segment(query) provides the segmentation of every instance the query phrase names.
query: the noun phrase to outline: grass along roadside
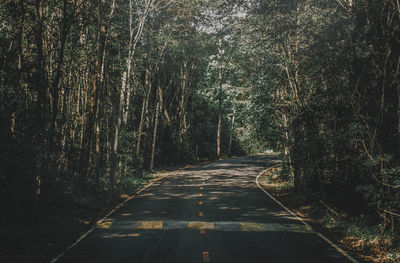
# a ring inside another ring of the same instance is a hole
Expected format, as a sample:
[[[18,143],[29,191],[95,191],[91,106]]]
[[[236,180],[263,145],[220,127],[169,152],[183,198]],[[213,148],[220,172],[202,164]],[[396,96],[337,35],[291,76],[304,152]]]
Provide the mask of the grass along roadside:
[[[59,255],[85,233],[89,230],[101,219],[108,214],[116,207],[129,199],[150,183],[174,172],[211,162],[211,161],[200,161],[193,164],[183,165],[179,167],[173,166],[157,170],[150,173],[143,173],[142,176],[123,176],[119,177],[119,184],[121,192],[125,193],[118,196],[111,201],[109,199],[109,194],[106,189],[101,189],[70,187],[75,190],[62,191],[55,197],[50,200],[40,208],[40,212],[34,214],[30,211],[12,214],[3,213],[0,217],[0,221],[2,225],[0,229],[0,256],[4,262],[38,263],[49,262]],[[71,182],[63,182],[64,189],[69,188],[64,186]]]
[[[400,262],[400,246],[399,241],[390,236],[381,233],[381,228],[379,224],[375,224],[371,218],[375,215],[349,215],[348,211],[349,207],[333,206],[315,196],[311,196],[299,193],[294,191],[292,179],[281,175],[281,167],[277,166],[266,171],[259,177],[259,182],[262,187],[295,213],[300,217],[306,219],[315,229],[328,237],[335,243],[349,251],[358,258],[365,262],[384,263],[391,263]]]
[[[90,229],[102,218],[105,216],[117,206],[132,197],[128,195],[119,195],[111,201],[108,200],[108,191],[93,190],[87,191],[82,190],[71,193],[63,193],[56,197],[57,199],[47,203],[40,213],[33,216],[29,216],[16,214],[5,218],[1,218],[2,227],[0,231],[0,256],[3,262],[24,262],[39,263],[48,262],[61,253],[69,246]],[[130,184],[130,190],[136,192],[141,190],[154,180],[168,175],[172,171],[158,171],[153,173],[148,173],[138,178],[132,177]]]
[[[203,165],[211,162],[214,160],[207,160],[203,161],[200,161],[190,164],[179,166],[163,167],[165,168],[156,170],[151,173],[143,173],[143,176],[139,177],[129,177],[125,176],[120,178],[125,181],[119,183],[122,188],[121,190],[131,194],[129,195],[125,194],[121,195],[111,203],[107,203],[101,210],[97,209],[93,210],[88,207],[76,210],[76,214],[78,214],[80,218],[74,224],[67,226],[63,224],[58,225],[58,230],[61,230],[61,234],[67,234],[74,233],[73,237],[68,236],[64,238],[62,243],[58,243],[50,253],[42,253],[42,258],[47,262],[54,259],[60,255],[72,244],[88,231],[96,224],[100,224],[103,219],[114,212],[117,209],[126,202],[133,198],[143,190],[152,185],[152,183],[170,175],[170,174],[200,165]],[[24,257],[21,261],[12,261],[15,262],[43,262],[38,256],[31,260],[32,253],[26,253],[30,260],[23,259],[28,257]],[[88,213],[95,214],[90,220],[85,220],[82,218],[86,218]],[[42,227],[36,229],[40,231],[46,231],[47,227],[40,226]],[[47,232],[51,235],[54,235],[54,227]],[[229,159],[228,157],[224,157],[219,160]],[[102,197],[98,197],[100,201]],[[84,222],[84,226],[82,226],[82,222]],[[230,158],[237,158],[236,156]]]

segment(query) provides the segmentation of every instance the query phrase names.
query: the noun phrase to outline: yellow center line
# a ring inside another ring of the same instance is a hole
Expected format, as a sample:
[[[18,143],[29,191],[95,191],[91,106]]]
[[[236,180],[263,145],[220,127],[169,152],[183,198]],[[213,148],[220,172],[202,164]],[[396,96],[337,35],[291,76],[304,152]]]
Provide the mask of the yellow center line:
[[[112,221],[107,221],[109,222],[103,222],[99,224],[98,225],[99,228],[105,229],[109,229],[113,223]]]
[[[205,251],[203,253],[202,251],[203,262],[210,262],[210,257],[209,252]]]
[[[314,233],[312,229],[303,225],[297,224],[262,223],[254,222],[230,222],[226,221],[216,222],[190,221],[159,221],[155,220],[145,221],[129,221],[123,220],[121,221],[116,220],[112,221],[103,222],[97,225],[97,228],[102,229],[107,229],[111,230],[116,229],[158,230],[181,229],[194,229],[198,230],[205,229],[205,230],[210,229],[220,231],[230,231],[253,232],[289,232],[310,234]],[[198,211],[198,216],[204,219],[204,212],[202,206]],[[197,202],[201,204],[202,200]]]
[[[163,221],[142,221],[140,222],[139,223],[139,227],[138,225],[137,229],[162,229],[163,227]]]
[[[215,229],[215,223],[209,222],[189,222],[187,227],[190,229],[211,229],[211,230]]]

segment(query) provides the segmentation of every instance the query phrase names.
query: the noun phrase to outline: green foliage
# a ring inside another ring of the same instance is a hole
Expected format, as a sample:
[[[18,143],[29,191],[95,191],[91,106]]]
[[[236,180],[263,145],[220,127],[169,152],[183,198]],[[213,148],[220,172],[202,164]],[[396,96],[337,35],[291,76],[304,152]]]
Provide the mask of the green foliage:
[[[284,170],[293,177],[296,189],[311,194],[318,193],[320,197],[338,203],[351,200],[359,210],[373,211],[377,209],[380,215],[389,216],[389,212],[399,214],[399,195],[400,139],[398,127],[400,118],[398,111],[399,103],[397,63],[400,54],[395,42],[400,40],[395,35],[400,32],[400,23],[395,1],[382,2],[375,0],[353,2],[341,5],[337,2],[327,1],[301,0],[288,3],[284,1],[256,1],[246,22],[246,34],[236,62],[242,71],[250,90],[251,109],[249,113],[251,125],[255,133],[251,138],[256,141],[259,137],[265,144],[281,151],[284,161]]]
[[[145,1],[85,1],[44,1],[38,6],[29,2],[12,0],[0,3],[0,137],[2,149],[0,155],[1,195],[10,199],[8,203],[34,205],[56,190],[54,186],[66,179],[132,194],[150,169],[216,158],[218,119],[221,114],[221,156],[260,152],[272,149],[282,152],[283,170],[292,179],[296,189],[335,202],[350,200],[361,210],[378,211],[381,216],[400,214],[399,58],[400,25],[397,2],[373,0],[357,1],[302,0],[290,1],[176,1],[155,0],[155,6],[148,6]],[[19,200],[22,196],[30,201]]]

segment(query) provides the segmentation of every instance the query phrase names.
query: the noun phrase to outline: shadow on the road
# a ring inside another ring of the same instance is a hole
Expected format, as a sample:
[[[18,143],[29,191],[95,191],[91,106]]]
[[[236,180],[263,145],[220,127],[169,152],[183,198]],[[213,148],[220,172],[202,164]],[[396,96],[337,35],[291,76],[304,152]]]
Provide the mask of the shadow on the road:
[[[130,202],[130,204],[122,208],[120,214],[135,209],[131,219],[140,220],[157,219],[161,218],[167,220],[180,220],[184,217],[190,220],[198,220],[199,216],[195,210],[200,208],[196,205],[196,200],[202,200],[203,204],[201,208],[204,215],[201,219],[208,221],[233,221],[266,222],[270,223],[277,222],[298,224],[299,222],[268,198],[258,188],[255,182],[256,175],[266,167],[280,162],[275,156],[265,155],[246,157],[222,161],[187,169],[158,183]],[[114,217],[119,218],[118,213]]]
[[[242,157],[226,160],[222,160],[214,162],[210,164],[205,164],[194,167],[183,169],[186,171],[204,171],[222,169],[228,169],[226,168],[232,169],[236,168],[237,169],[244,168],[250,166],[259,166],[264,167],[268,163],[275,164],[281,162],[277,158],[277,154],[259,154],[261,155]]]
[[[128,262],[133,260],[137,262],[204,262],[200,256],[204,247],[208,247],[212,262],[277,262],[338,263],[348,262],[334,249],[309,230],[304,231],[300,222],[265,195],[256,185],[255,178],[262,170],[279,162],[273,155],[261,155],[259,156],[245,157],[217,162],[187,169],[158,182],[124,205],[104,222],[104,226],[97,229],[83,241],[78,247],[67,254],[62,262]],[[206,228],[206,232],[199,231],[202,226]],[[197,224],[201,227],[189,227]]]

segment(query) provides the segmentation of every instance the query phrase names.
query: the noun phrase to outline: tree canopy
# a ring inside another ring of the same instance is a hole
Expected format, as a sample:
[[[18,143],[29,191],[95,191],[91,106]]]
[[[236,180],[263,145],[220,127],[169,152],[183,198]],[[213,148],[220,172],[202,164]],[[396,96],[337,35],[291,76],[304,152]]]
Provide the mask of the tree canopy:
[[[111,197],[117,193],[130,191],[130,181],[153,169],[234,155],[241,155],[273,150],[281,152],[286,176],[293,178],[296,190],[340,202],[357,202],[363,209],[374,212],[384,223],[391,222],[393,233],[400,214],[400,9],[399,1],[355,0],[273,0],[236,1],[232,0],[53,0],[9,0],[0,2],[0,135],[2,150],[0,154],[0,194],[7,209],[21,209],[32,206],[39,207],[59,194],[82,186],[107,190]]]

